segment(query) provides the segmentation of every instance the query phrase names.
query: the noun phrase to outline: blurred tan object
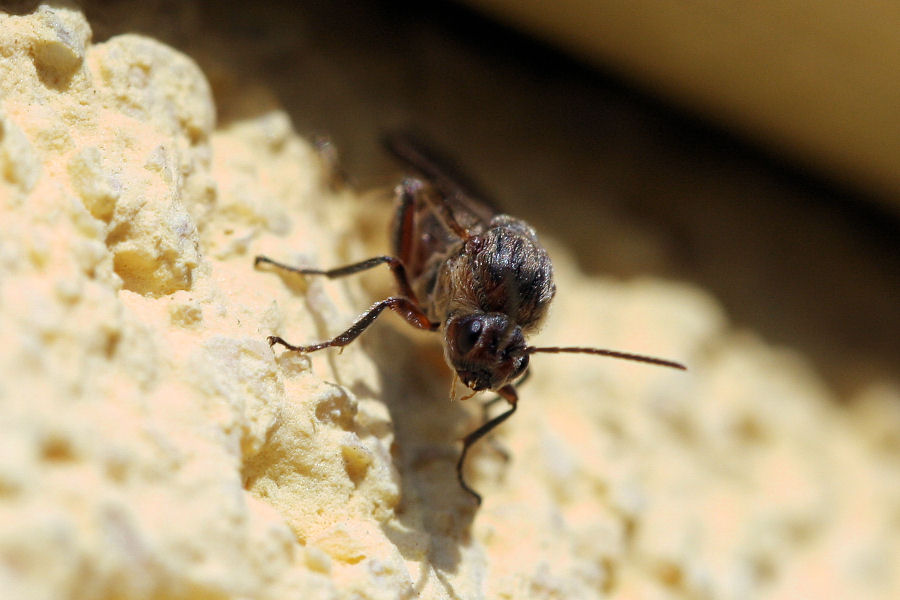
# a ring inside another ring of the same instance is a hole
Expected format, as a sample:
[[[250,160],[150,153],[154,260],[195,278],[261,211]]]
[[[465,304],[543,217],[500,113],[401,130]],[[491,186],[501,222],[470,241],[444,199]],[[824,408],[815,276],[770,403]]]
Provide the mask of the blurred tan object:
[[[608,67],[696,112],[708,116],[776,151],[839,180],[845,180],[891,199],[894,210],[900,208],[900,7],[895,3],[849,3],[832,0],[810,3],[716,1],[712,2],[605,0],[572,0],[550,4],[534,0],[469,0],[469,3],[512,22],[598,64]]]

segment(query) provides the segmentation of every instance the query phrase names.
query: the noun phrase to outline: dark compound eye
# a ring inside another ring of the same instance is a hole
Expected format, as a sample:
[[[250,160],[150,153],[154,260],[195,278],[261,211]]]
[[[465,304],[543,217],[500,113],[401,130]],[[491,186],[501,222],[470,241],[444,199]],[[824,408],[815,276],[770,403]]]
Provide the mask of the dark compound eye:
[[[483,328],[483,324],[481,319],[476,317],[464,320],[458,327],[455,341],[457,350],[462,354],[467,354],[473,348],[480,338]]]

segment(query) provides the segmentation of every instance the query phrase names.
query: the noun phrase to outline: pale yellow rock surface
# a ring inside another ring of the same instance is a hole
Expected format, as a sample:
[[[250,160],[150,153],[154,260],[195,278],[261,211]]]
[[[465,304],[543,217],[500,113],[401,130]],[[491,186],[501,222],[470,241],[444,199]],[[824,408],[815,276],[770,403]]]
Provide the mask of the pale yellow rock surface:
[[[623,282],[580,276],[563,247],[551,241],[560,291],[540,344],[591,344],[647,352],[686,361],[689,374],[585,357],[539,357],[517,414],[496,435],[510,461],[484,443],[473,453],[468,476],[486,499],[477,512],[454,478],[458,441],[477,417],[447,400],[448,375],[434,337],[380,324],[344,351],[304,357],[270,350],[264,336],[275,332],[297,342],[319,340],[341,331],[373,298],[356,280],[322,282],[253,269],[254,254],[325,267],[385,251],[379,222],[390,208],[383,200],[332,191],[317,155],[278,111],[216,129],[214,104],[205,77],[189,58],[148,38],[126,34],[95,45],[85,18],[73,9],[42,7],[29,16],[0,16],[0,341],[0,586],[4,598],[879,598],[900,594],[900,422],[898,389],[891,382],[874,382],[852,410],[840,408],[802,357],[731,328],[713,299],[691,286],[649,280]],[[376,229],[382,246],[368,245]]]

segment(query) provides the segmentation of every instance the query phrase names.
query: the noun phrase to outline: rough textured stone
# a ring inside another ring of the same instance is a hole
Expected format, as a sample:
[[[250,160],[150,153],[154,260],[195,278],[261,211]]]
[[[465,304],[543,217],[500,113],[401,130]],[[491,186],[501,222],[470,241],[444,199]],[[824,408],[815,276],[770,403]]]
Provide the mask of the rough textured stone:
[[[335,598],[864,597],[892,597],[898,588],[898,390],[888,382],[873,385],[853,414],[839,406],[802,356],[732,328],[713,298],[692,286],[647,279],[624,282],[581,275],[563,247],[549,239],[560,291],[540,344],[594,344],[676,358],[690,364],[689,374],[588,357],[536,356],[534,378],[523,388],[520,410],[495,436],[510,460],[484,442],[473,451],[468,476],[486,498],[478,512],[454,480],[457,440],[477,422],[474,413],[446,400],[449,376],[434,338],[380,324],[341,354],[328,351],[305,357],[268,349],[264,336],[275,333],[300,343],[339,333],[373,298],[355,281],[320,281],[253,269],[254,254],[300,263],[332,266],[368,256],[372,213],[385,213],[388,205],[332,189],[312,147],[296,135],[283,112],[267,112],[217,128],[209,85],[192,60],[153,40],[129,34],[92,46],[89,26],[77,10],[41,7],[29,16],[0,15],[2,137],[0,145],[0,466],[0,586],[9,598]]]

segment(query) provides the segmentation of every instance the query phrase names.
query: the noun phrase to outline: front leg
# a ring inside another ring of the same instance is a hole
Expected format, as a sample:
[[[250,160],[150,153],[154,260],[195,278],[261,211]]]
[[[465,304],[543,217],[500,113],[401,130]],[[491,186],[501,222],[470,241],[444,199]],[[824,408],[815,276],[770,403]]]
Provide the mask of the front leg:
[[[495,404],[507,399],[502,395],[498,394],[481,404],[482,423],[486,423],[490,421],[490,410]],[[488,436],[486,441],[495,452],[506,462],[510,459],[509,453],[502,446],[493,436]],[[516,393],[521,386],[531,377],[533,367],[529,367],[519,379],[515,383],[515,389]]]
[[[418,328],[435,332],[439,327],[439,323],[432,322],[417,304],[405,297],[390,297],[375,304],[345,331],[331,340],[309,345],[294,345],[277,336],[269,336],[267,339],[270,345],[280,344],[289,350],[304,353],[308,353],[320,350],[327,347],[342,347],[347,345],[357,338],[386,309],[390,309],[400,315],[410,324]]]
[[[515,388],[513,384],[508,384],[497,391],[498,399],[502,397],[510,404],[510,408],[487,422],[474,431],[470,433],[463,438],[463,448],[456,466],[458,481],[461,487],[473,497],[479,506],[482,501],[481,496],[465,482],[463,471],[464,463],[468,452],[471,446],[511,416],[515,411],[517,407],[518,396]]]

